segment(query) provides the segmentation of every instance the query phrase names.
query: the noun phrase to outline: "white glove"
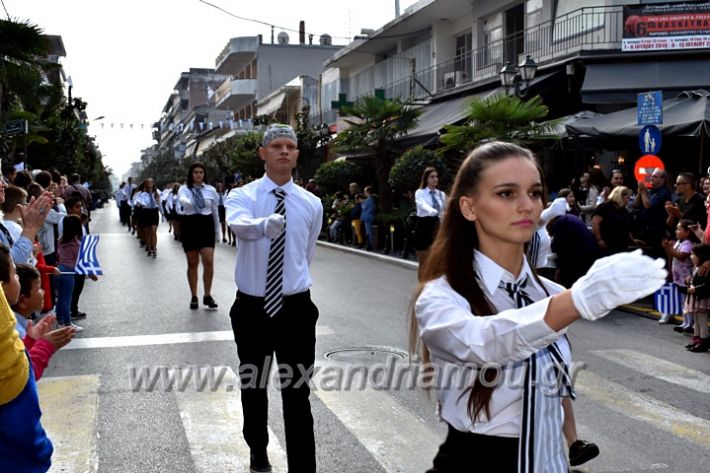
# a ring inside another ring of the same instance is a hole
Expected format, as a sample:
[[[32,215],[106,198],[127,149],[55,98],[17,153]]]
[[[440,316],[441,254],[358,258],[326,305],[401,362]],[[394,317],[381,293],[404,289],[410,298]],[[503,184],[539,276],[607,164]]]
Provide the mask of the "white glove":
[[[285,219],[283,215],[277,214],[273,214],[268,217],[264,219],[263,226],[263,230],[265,235],[271,239],[276,239],[282,232],[284,228],[285,224]]]
[[[664,260],[659,258],[655,260],[647,256],[643,256],[640,249],[630,253],[620,253],[597,260],[585,275],[571,286],[571,293],[574,305],[580,314],[582,318],[593,321],[601,318],[620,305],[627,304],[651,294],[662,287],[666,283],[667,273]]]

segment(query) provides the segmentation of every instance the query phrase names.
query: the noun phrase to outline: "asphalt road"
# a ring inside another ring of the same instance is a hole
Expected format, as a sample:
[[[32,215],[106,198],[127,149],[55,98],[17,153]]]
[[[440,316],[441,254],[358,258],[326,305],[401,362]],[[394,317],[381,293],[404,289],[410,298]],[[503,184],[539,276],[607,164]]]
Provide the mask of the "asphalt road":
[[[241,414],[235,375],[237,360],[228,314],[235,292],[233,277],[235,249],[221,243],[217,246],[213,295],[219,304],[218,311],[190,310],[184,253],[161,223],[157,259],[147,258],[135,239],[118,224],[118,215],[113,206],[93,213],[92,231],[101,234],[98,257],[106,274],[97,282],[87,281],[80,305],[89,317],[79,323],[86,329],[72,344],[55,355],[40,384],[45,426],[55,442],[54,471],[147,472],[190,472],[245,471],[246,446],[241,436]],[[312,266],[313,298],[319,309],[316,388],[312,396],[320,471],[329,473],[398,472],[425,472],[446,429],[435,418],[435,403],[423,390],[378,385],[373,367],[394,371],[406,368],[407,310],[416,280],[416,271],[327,248],[319,248]],[[710,355],[687,353],[682,347],[688,339],[653,321],[620,311],[594,323],[578,322],[569,332],[575,360],[587,365],[577,376],[575,409],[580,437],[600,444],[601,456],[577,470],[587,472],[707,472],[710,464]],[[283,427],[277,388],[272,387],[270,409],[272,437],[270,452],[276,472],[285,472]],[[181,375],[198,366],[223,376],[214,389],[196,389],[195,377],[169,387],[171,369],[182,368]],[[358,373],[346,371],[351,367],[368,367],[372,382],[365,389],[333,390],[337,376],[351,375],[356,382]]]

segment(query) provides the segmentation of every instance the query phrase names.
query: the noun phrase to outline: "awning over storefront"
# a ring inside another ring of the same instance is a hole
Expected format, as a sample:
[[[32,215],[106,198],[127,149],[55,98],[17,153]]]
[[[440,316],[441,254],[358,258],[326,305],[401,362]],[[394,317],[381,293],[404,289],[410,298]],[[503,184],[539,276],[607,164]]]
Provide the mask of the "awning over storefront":
[[[286,90],[284,89],[283,91],[272,95],[268,97],[264,101],[257,103],[257,115],[272,115],[276,113],[283,105],[286,98]]]
[[[197,147],[196,153],[196,157],[200,157],[214,143],[217,137],[213,135],[203,139],[200,141]]]
[[[453,125],[459,123],[466,118],[468,111],[467,104],[473,97],[486,98],[499,93],[504,93],[504,89],[498,88],[480,93],[458,97],[444,101],[427,105],[423,107],[423,112],[419,119],[415,129],[400,140],[406,145],[421,144],[429,144],[438,139],[439,133],[446,125]]]
[[[664,136],[697,137],[704,135],[710,136],[710,93],[706,90],[696,90],[683,92],[677,97],[663,102],[663,124],[658,126]],[[637,107],[627,109],[616,112],[576,121],[566,125],[567,134],[571,137],[611,139],[609,138],[637,138],[642,127],[637,124]]]
[[[673,92],[706,88],[710,87],[710,67],[706,60],[678,61],[637,63],[588,64],[586,74],[582,88],[582,102],[587,103],[636,103],[638,93],[654,90],[664,90],[667,99],[674,96]]]

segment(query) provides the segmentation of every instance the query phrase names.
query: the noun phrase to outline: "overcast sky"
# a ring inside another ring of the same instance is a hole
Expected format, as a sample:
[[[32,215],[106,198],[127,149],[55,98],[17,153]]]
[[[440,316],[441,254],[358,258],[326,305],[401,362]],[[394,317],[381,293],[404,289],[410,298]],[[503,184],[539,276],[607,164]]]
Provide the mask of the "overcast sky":
[[[90,122],[89,134],[96,136],[106,164],[120,178],[140,156],[140,150],[153,144],[150,134],[150,124],[157,121],[181,72],[193,67],[213,68],[217,57],[231,37],[264,34],[264,41],[270,41],[270,27],[238,19],[196,0],[3,0],[11,19],[30,20],[47,34],[62,35],[67,55],[63,63],[74,84],[73,94],[88,102],[87,112],[90,120],[103,116],[103,120]],[[284,28],[298,30],[299,19],[306,21],[306,33],[314,33],[314,43],[323,32],[334,36],[333,44],[348,44],[345,38],[359,34],[361,28],[379,28],[394,18],[395,0],[305,0],[297,1],[275,0],[214,0],[209,2],[237,15],[276,25],[276,35]],[[414,4],[416,0],[400,0],[400,11]],[[289,32],[291,42],[298,42],[298,33]]]

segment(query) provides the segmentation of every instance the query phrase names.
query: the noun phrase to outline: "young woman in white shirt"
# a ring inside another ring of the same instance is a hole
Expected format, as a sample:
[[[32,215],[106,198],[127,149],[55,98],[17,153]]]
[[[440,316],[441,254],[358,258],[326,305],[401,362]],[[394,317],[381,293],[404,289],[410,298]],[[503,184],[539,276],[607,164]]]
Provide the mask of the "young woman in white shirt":
[[[199,305],[197,296],[198,268],[201,259],[203,267],[203,281],[204,289],[203,304],[210,309],[217,309],[217,305],[211,295],[213,275],[213,262],[215,242],[220,238],[220,227],[218,215],[218,196],[214,187],[207,184],[205,167],[202,163],[196,162],[191,165],[188,171],[186,184],[181,186],[178,192],[178,204],[182,206],[182,215],[181,236],[183,248],[186,254],[188,269],[188,281],[191,293],[190,309],[197,309]]]
[[[142,230],[142,237],[145,242],[145,249],[148,257],[157,258],[157,228],[159,224],[160,214],[161,199],[154,182],[153,178],[147,178],[141,183],[139,192],[134,198],[134,206],[140,209],[139,214],[139,225]]]
[[[444,192],[437,189],[438,183],[438,173],[435,167],[427,167],[424,171],[422,177],[420,187],[415,193],[416,213],[417,218],[414,231],[415,237],[415,247],[420,270],[428,254],[429,249],[433,241],[439,226],[440,220],[446,205],[446,196]]]
[[[616,307],[652,293],[664,284],[666,276],[662,260],[655,261],[638,253],[621,254],[600,260],[569,290],[537,276],[525,260],[525,245],[536,231],[543,205],[543,177],[531,152],[512,143],[490,142],[475,149],[463,163],[457,175],[441,225],[424,266],[412,316],[412,350],[421,342],[422,359],[441,373],[459,370],[473,375],[468,383],[456,385],[435,382],[441,417],[448,425],[448,436],[434,459],[434,467],[428,472],[494,471],[498,473],[567,473],[567,461],[562,442],[561,396],[571,396],[573,392],[568,370],[571,355],[564,333],[567,326],[579,319],[597,320]]]

